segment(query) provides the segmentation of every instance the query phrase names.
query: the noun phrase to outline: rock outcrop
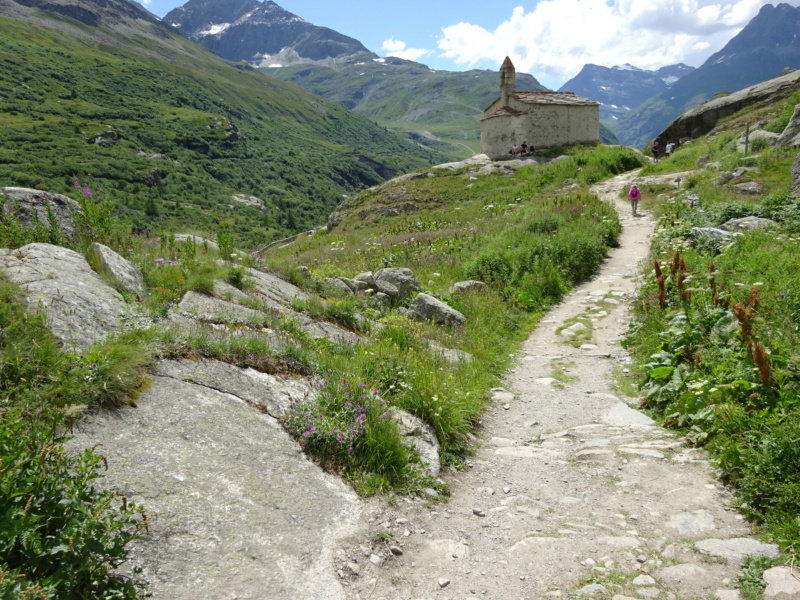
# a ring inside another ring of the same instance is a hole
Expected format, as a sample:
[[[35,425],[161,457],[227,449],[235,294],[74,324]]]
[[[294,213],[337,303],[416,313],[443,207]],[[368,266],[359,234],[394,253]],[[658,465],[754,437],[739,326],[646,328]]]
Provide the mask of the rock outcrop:
[[[37,221],[47,226],[51,225],[48,210],[52,214],[58,227],[66,238],[72,238],[75,233],[75,215],[83,213],[77,202],[63,195],[34,189],[14,187],[5,187],[0,190],[0,199],[7,198],[2,207],[7,213],[12,214],[26,227],[30,227]]]
[[[36,243],[27,245],[15,251],[0,250],[0,267],[11,280],[19,285],[25,293],[26,302],[33,309],[43,308],[46,312],[48,325],[55,336],[61,340],[65,346],[85,349],[120,329],[123,316],[128,312],[126,302],[119,293],[104,283],[91,268],[83,256],[71,250],[49,244]]]
[[[442,325],[460,325],[466,322],[466,318],[463,314],[432,296],[424,293],[420,293],[414,299],[408,309],[410,314],[416,318],[423,321],[432,321],[437,324]]]
[[[720,120],[737,112],[743,108],[760,102],[792,88],[800,79],[800,71],[794,71],[785,75],[757,84],[722,97],[712,99],[686,112],[670,123],[664,131],[657,137],[664,140],[680,140],[696,138],[711,131]]]
[[[302,393],[303,386],[295,381],[281,382],[267,375],[211,361],[168,361],[158,364],[152,386],[139,397],[137,406],[95,413],[80,425],[68,447],[75,450],[100,444],[111,465],[100,483],[108,488],[125,490],[130,500],[143,505],[151,516],[148,535],[134,542],[127,571],[139,566],[153,600],[195,600],[199,598],[344,598],[344,592],[331,568],[336,536],[359,519],[360,507],[357,497],[343,482],[314,466],[272,416],[247,406],[255,402],[271,409]]]
[[[146,294],[143,276],[140,270],[134,265],[114,251],[106,246],[95,242],[92,247],[101,264],[102,268],[112,277],[118,282],[122,289],[135,295],[140,298],[144,298]]]

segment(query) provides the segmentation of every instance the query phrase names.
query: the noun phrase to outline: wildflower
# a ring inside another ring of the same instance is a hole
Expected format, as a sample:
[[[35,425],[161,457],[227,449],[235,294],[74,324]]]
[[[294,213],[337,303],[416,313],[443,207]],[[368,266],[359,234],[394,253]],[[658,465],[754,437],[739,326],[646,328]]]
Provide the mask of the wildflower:
[[[348,450],[348,454],[352,454],[354,452],[354,448],[353,447],[349,447]]]
[[[158,263],[163,263],[165,259],[163,258],[158,258],[154,261]]]
[[[91,198],[92,196],[92,194],[89,188],[84,188],[82,191],[84,195],[85,198]]]

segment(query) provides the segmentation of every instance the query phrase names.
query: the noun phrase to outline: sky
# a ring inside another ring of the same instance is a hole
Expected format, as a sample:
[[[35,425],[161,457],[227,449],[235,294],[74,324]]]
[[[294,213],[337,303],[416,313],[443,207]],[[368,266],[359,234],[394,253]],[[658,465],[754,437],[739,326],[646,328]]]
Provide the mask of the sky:
[[[557,89],[589,63],[608,67],[627,64],[650,70],[682,62],[696,68],[721,48],[747,24],[765,4],[778,4],[764,0],[491,0],[377,0],[349,0],[345,3],[326,0],[275,0],[278,5],[311,23],[329,28],[356,39],[380,56],[395,56],[423,63],[436,70],[498,69],[505,55],[510,57],[518,72],[529,73],[548,88]],[[185,2],[181,0],[138,0],[159,17]],[[800,0],[787,0],[789,5],[799,6]]]

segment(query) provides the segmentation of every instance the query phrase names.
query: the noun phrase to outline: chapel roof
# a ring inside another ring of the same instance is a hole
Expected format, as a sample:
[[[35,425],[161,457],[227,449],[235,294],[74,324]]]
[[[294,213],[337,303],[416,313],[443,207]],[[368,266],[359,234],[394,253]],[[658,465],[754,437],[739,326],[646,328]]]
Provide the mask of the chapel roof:
[[[531,104],[573,105],[600,105],[596,102],[577,95],[572,92],[531,91],[514,92],[514,98],[523,102]]]

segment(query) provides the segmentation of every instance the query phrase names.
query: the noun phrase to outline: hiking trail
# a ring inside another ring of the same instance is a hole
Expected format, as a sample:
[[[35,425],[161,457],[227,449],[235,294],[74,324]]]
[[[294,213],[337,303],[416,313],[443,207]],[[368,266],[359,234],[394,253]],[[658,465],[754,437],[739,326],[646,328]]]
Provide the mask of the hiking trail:
[[[675,175],[642,178],[631,172],[595,186],[591,191],[617,207],[623,226],[619,247],[611,250],[595,277],[577,287],[546,315],[524,344],[502,387],[492,391],[492,401],[477,430],[480,446],[464,471],[446,475],[453,496],[446,502],[434,505],[402,498],[392,505],[382,498],[366,501],[359,531],[340,544],[333,561],[347,598],[361,600],[432,599],[447,600],[594,597],[621,600],[656,598],[683,599],[714,596],[722,600],[741,598],[735,586],[740,559],[749,554],[777,555],[777,546],[754,541],[745,518],[729,508],[733,496],[720,483],[704,451],[693,448],[634,408],[639,399],[625,397],[617,388],[613,371],[633,368],[627,353],[620,345],[629,321],[629,304],[635,297],[654,224],[646,213],[633,217],[628,202],[620,194],[632,182],[677,184]]]

